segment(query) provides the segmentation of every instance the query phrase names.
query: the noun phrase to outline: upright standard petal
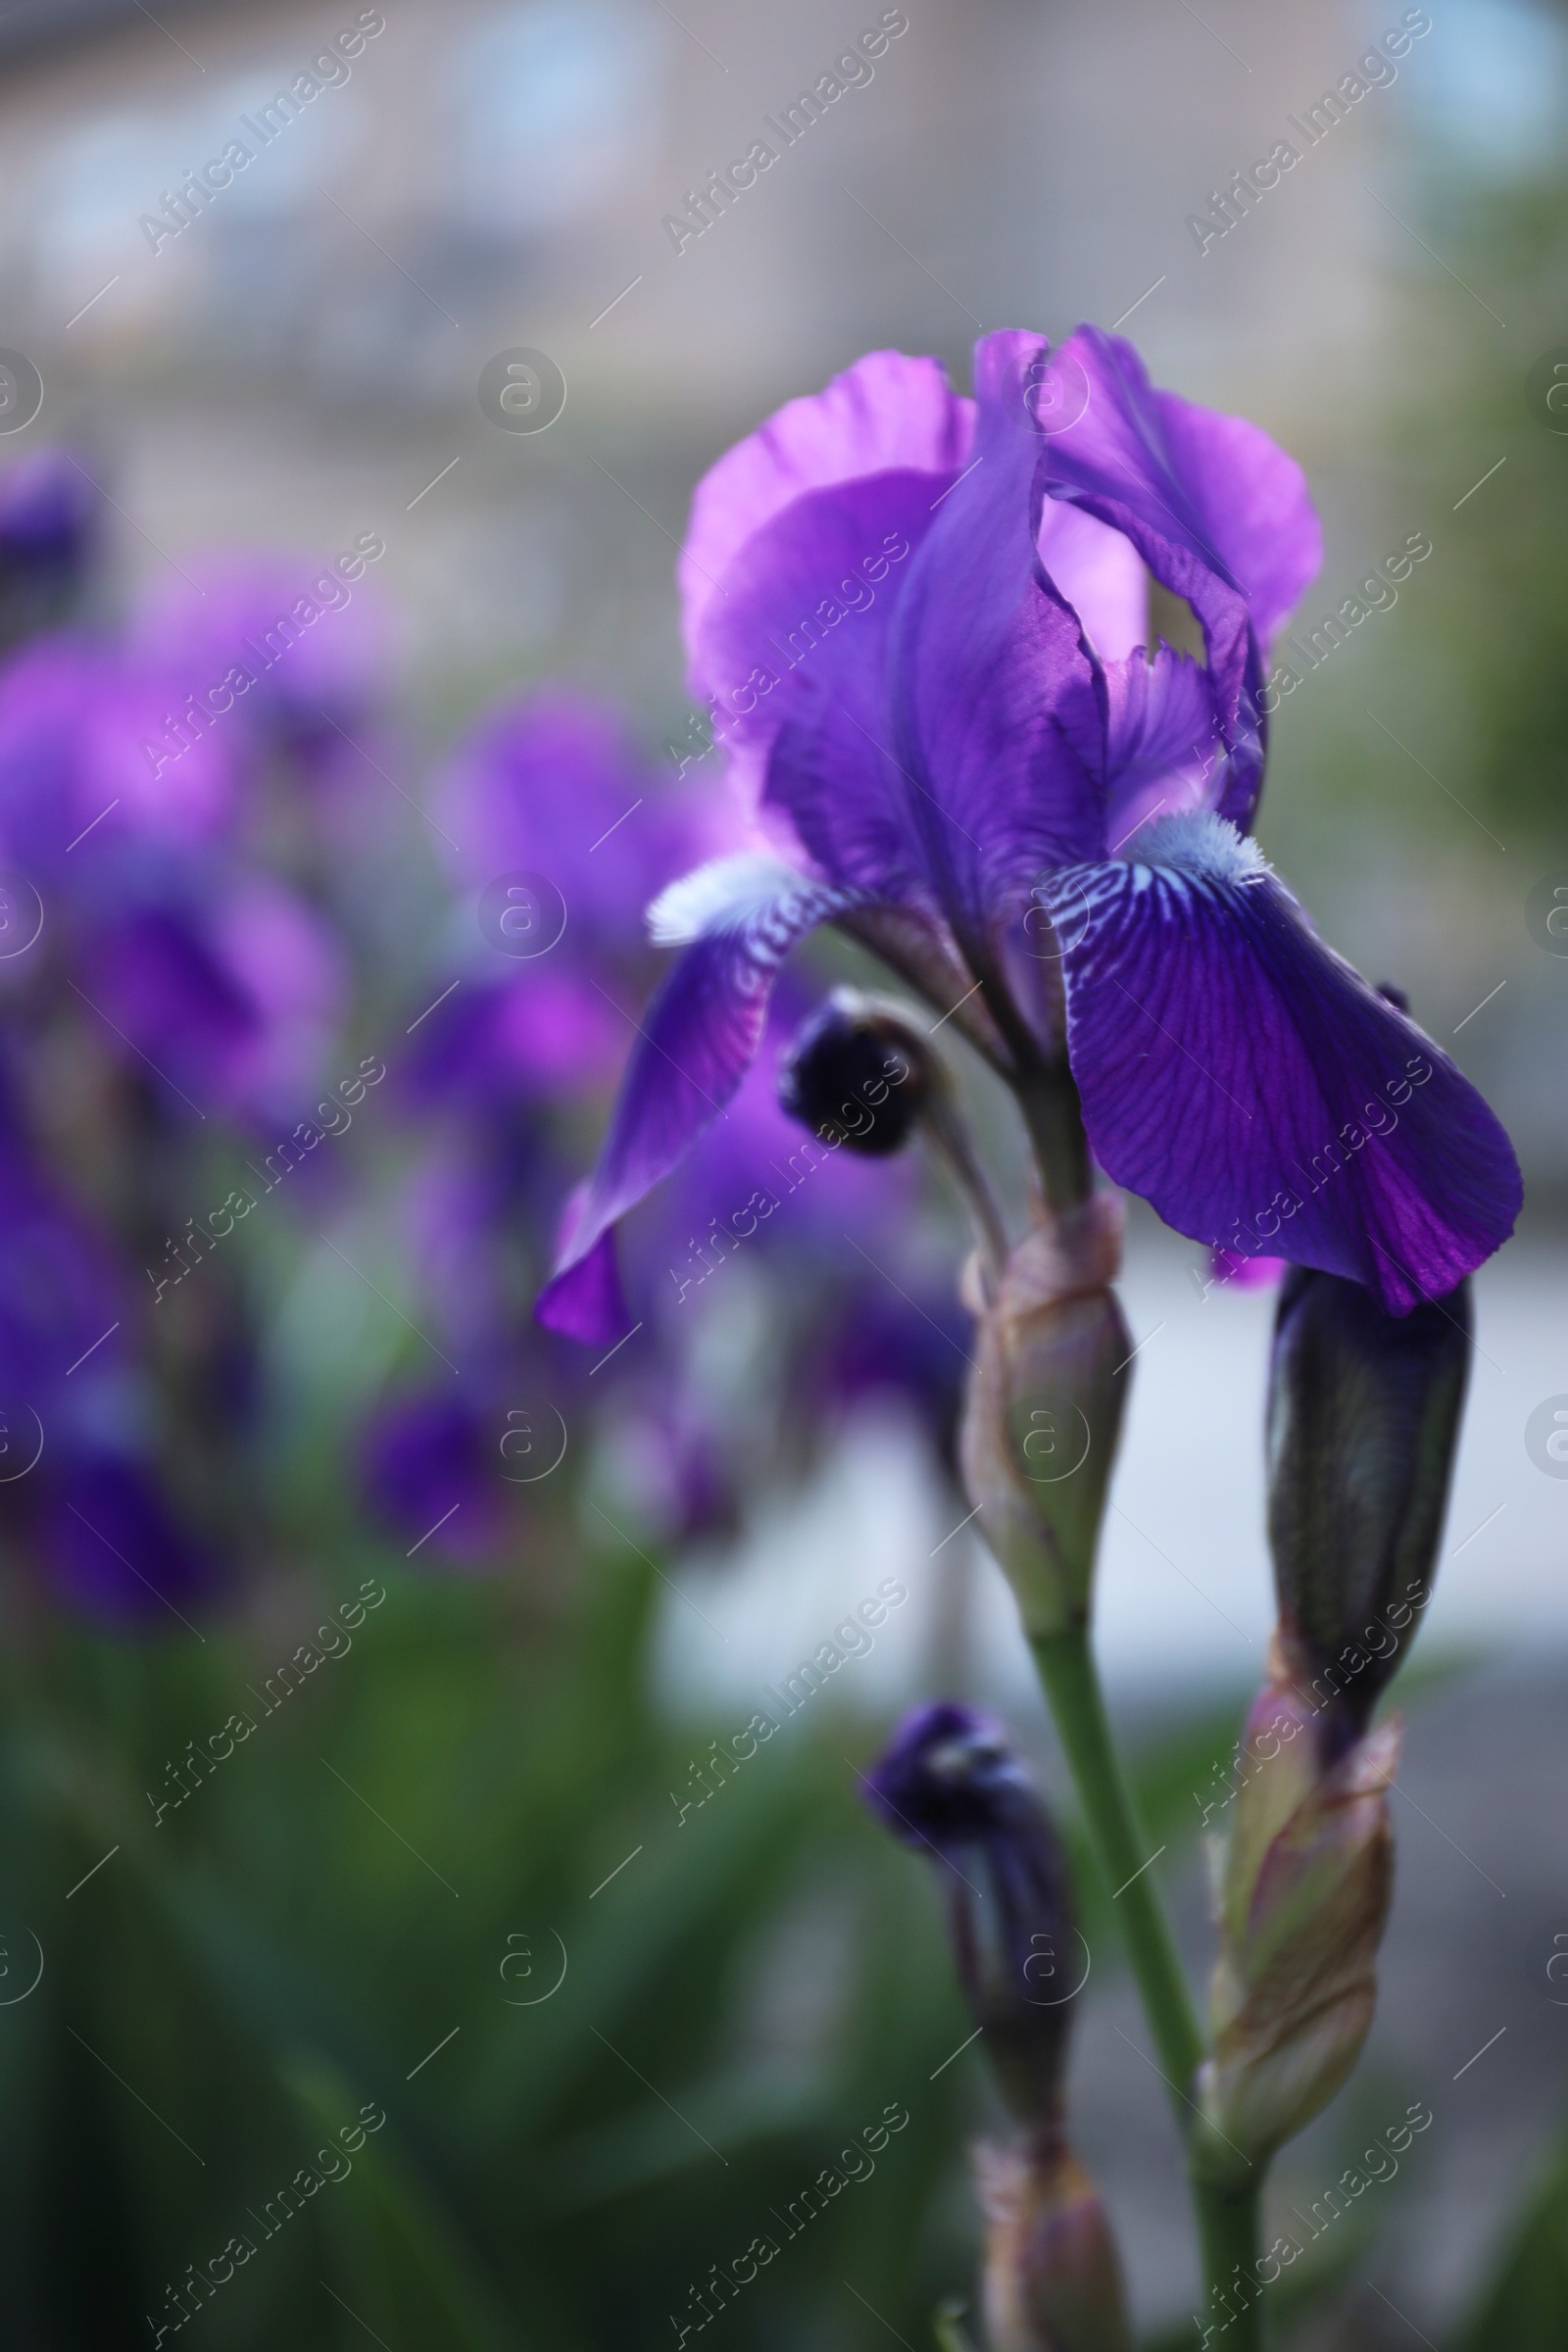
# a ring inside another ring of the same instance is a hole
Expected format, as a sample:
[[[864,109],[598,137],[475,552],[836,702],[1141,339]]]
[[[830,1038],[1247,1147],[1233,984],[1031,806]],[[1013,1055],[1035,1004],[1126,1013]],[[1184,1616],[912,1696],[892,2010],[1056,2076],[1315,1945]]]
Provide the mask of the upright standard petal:
[[[1320,566],[1321,533],[1301,470],[1262,430],[1245,419],[1218,414],[1152,387],[1131,343],[1084,325],[1060,348],[1054,365],[1084,404],[1074,419],[1048,435],[1048,490],[1125,533],[1157,579],[1189,602],[1202,625],[1227,747],[1236,757],[1221,813],[1247,823],[1261,781],[1262,754],[1254,711],[1268,641]]]
[[[822,871],[839,881],[905,895],[915,866],[908,842],[889,718],[890,640],[913,553],[932,529],[932,505],[943,489],[942,476],[888,474],[799,500],[752,542],[702,636],[704,689],[715,704],[713,725],[745,796],[785,811],[796,840]]]
[[[1043,572],[1036,551],[1043,440],[1028,404],[1048,348],[1038,336],[1011,332],[988,335],[975,348],[975,377],[979,416],[973,464],[943,504],[938,522],[915,557],[900,602],[893,649],[895,738],[907,833],[919,845],[928,883],[965,948],[985,943],[1009,910],[1024,902],[1041,867],[1096,855],[1104,842],[1100,789],[1062,723],[1068,710],[1087,710],[1096,701],[1095,669],[1077,617]]]
[[[1106,663],[1104,676],[1108,711],[1104,752],[1106,783],[1105,847],[1113,855],[1131,841],[1141,826],[1157,816],[1188,813],[1210,808],[1222,797],[1225,781],[1220,730],[1210,677],[1203,666],[1160,644],[1152,663],[1140,649],[1124,661]]]
[[[1215,815],[1154,820],[1141,835],[1142,860],[1082,866],[1054,874],[1045,894],[1063,944],[1069,1054],[1092,1146],[1109,1176],[1147,1199],[1178,1232],[1246,1256],[1273,1254],[1362,1282],[1395,1315],[1448,1293],[1509,1236],[1521,1199],[1520,1175],[1506,1136],[1477,1092],[1437,1047],[1320,942],[1252,845]]]
[[[790,950],[804,934],[854,903],[849,895],[815,883],[767,858],[748,857],[718,861],[670,887],[649,912],[656,944],[690,944],[664,979],[643,1018],[597,1168],[576,1199],[552,1280],[540,1297],[535,1314],[546,1327],[585,1341],[612,1341],[623,1335],[628,1322],[614,1284],[607,1239],[613,1224],[674,1167],[731,1099],[758,1050],[773,980]]]
[[[932,528],[943,498],[968,461],[974,404],[954,393],[939,363],[883,351],[868,355],[816,395],[791,403],[718,463],[698,486],[679,570],[690,691],[711,708],[713,727],[745,795],[755,802],[761,794],[769,749],[786,724],[804,720],[812,734],[847,692],[853,697],[852,760],[862,761],[848,814],[882,818],[873,856],[886,857],[896,833],[896,805],[876,767],[876,745],[884,741],[886,649],[891,618],[910,555]],[[815,846],[810,855],[839,879],[855,865],[854,822],[844,863]],[[836,773],[829,803],[842,800]]]
[[[868,354],[815,394],[792,401],[717,462],[697,487],[677,574],[694,694],[709,692],[701,649],[710,606],[727,595],[726,576],[749,540],[804,496],[877,476],[917,475],[952,479],[965,463],[973,424],[973,404],[953,391],[940,362],[886,350]]]

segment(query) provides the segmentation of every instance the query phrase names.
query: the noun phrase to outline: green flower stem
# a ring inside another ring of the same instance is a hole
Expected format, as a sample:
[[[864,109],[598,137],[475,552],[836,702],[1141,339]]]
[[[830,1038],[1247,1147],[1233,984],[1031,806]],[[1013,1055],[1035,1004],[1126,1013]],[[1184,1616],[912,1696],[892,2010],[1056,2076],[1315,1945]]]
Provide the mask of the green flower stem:
[[[1264,2338],[1258,2272],[1260,2186],[1230,2196],[1207,2184],[1192,2182],[1199,2229],[1206,2300],[1203,2325],[1223,2326],[1227,2352],[1262,2352]],[[1238,2270],[1250,2286],[1250,2300],[1238,2296],[1234,2317],[1228,2316],[1233,2308],[1226,2287],[1236,2285]]]
[[[1110,1892],[1184,2140],[1193,2118],[1191,2087],[1206,2049],[1148,1864],[1151,1853],[1112,1737],[1087,1632],[1077,1628],[1034,1640],[1032,1647],[1073,1777],[1098,1862]]]
[[[1015,1091],[1031,1142],[1046,1200],[1058,1213],[1088,1199],[1092,1189],[1091,1163],[1076,1086],[1064,1059],[1055,1064],[1028,1067],[1015,1083]]]
[[[1189,2139],[1194,2116],[1193,2087],[1205,2052],[1202,2034],[1148,1864],[1151,1852],[1112,1736],[1087,1631],[1080,1628],[1033,1640],[1032,1646],[1099,1864],[1110,1890],[1184,2144]],[[1258,2190],[1233,2197],[1196,2179],[1191,2183],[1199,2230],[1206,2298],[1213,2313],[1240,2264],[1244,2277],[1256,2280]],[[1259,2352],[1262,2322],[1250,2305],[1229,2324],[1227,2352]]]
[[[1110,1891],[1184,2146],[1191,2147],[1196,2079],[1207,2049],[1155,1886],[1148,1870],[1151,1852],[1111,1731],[1086,1626],[1031,1639],[1037,1666],[1067,1759],[1096,1858]],[[1058,1213],[1089,1198],[1092,1185],[1090,1158],[1077,1091],[1064,1057],[1044,1064],[1012,1018],[1005,991],[987,987],[987,1002],[1017,1058],[1016,1092],[1048,1204]],[[1207,2316],[1232,2312],[1231,2287],[1239,2278],[1256,2286],[1262,2179],[1238,2196],[1195,2176],[1189,2163],[1189,2179],[1198,2229]],[[1227,2352],[1261,2352],[1264,2338],[1256,2294],[1225,2322]]]

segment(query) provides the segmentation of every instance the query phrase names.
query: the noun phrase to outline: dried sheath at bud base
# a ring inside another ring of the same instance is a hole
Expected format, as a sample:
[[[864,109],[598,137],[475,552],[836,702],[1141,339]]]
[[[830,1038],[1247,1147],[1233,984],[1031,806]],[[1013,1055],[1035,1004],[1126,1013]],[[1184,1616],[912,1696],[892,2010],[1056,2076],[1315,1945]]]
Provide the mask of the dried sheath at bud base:
[[[1116,1195],[1104,1194],[1035,1226],[1006,1260],[995,1297],[981,1313],[959,1445],[965,1483],[984,1534],[1013,1587],[1028,1636],[1037,1639],[1087,1625],[1094,1556],[1126,1392],[1125,1366],[1133,1348],[1111,1285],[1119,1269],[1123,1210]]]
[[[1103,2209],[1088,2176],[1059,2139],[1051,2145],[979,2143],[973,2152],[976,2183],[988,2224],[983,2290],[990,2352],[1130,2352],[1132,2339],[1125,2307],[1119,2262]]]
[[[1194,2170],[1214,2184],[1237,2190],[1256,2184],[1268,2156],[1322,2109],[1353,2067],[1370,2024],[1376,1997],[1375,1961],[1392,1891],[1393,1849],[1386,1792],[1395,1771],[1400,1731],[1396,1721],[1378,1727],[1324,1768],[1316,1737],[1316,1709],[1296,1690],[1274,1682],[1254,1701],[1243,1745],[1244,1771],[1220,1877],[1220,1951],[1211,1985],[1212,2055],[1200,2073]]]

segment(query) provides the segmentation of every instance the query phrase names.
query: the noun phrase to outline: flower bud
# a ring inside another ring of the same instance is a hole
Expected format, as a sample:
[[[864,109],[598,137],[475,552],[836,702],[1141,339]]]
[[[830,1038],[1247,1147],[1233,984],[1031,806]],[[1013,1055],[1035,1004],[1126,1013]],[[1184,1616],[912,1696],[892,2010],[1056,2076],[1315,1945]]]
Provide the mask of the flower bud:
[[[1087,1625],[1095,1551],[1128,1385],[1122,1376],[1134,1349],[1111,1285],[1120,1264],[1121,1201],[1108,1192],[1037,1224],[1010,1254],[992,1299],[981,1312],[959,1446],[965,1484],[986,1539],[1011,1583],[1028,1636],[1037,1639]]]
[[[1386,1791],[1396,1769],[1399,1733],[1397,1721],[1381,1726],[1325,1764],[1315,1737],[1316,1711],[1308,1698],[1276,1680],[1262,1690],[1248,1719],[1230,1838],[1218,1876],[1220,1947],[1211,1984],[1212,2054],[1200,2071],[1193,2162],[1202,2178],[1231,2190],[1256,2183],[1267,2157],[1321,2110],[1350,2072],[1369,2027],[1376,1995],[1375,1961],[1391,1896],[1393,1852]]]
[[[1313,1687],[1326,1707],[1325,1753],[1360,1735],[1395,1669],[1406,1632],[1426,1603],[1446,1506],[1471,1350],[1469,1285],[1399,1317],[1388,1315],[1360,1283],[1296,1267],[1283,1286],[1276,1318],[1268,1408],[1269,1528],[1280,1612],[1280,1642],[1286,1674]]]
[[[1079,1978],[1066,1859],[1025,1765],[1010,1751],[1002,1728],[989,1717],[955,1702],[922,1705],[907,1717],[867,1778],[868,1803],[895,1835],[927,1853],[943,1873],[956,1970],[1004,2098],[1014,2116],[1037,2126],[1059,2116],[1061,2072],[1072,1995]]]
[[[780,1067],[777,1096],[785,1112],[814,1132],[834,1131],[849,1149],[873,1156],[893,1154],[908,1141],[930,1095],[934,1075],[929,1053],[919,1033],[891,1000],[868,997],[848,988],[836,989],[795,1036]]]
[[[982,2293],[991,2352],[1129,2352],[1132,2343],[1117,2254],[1102,2206],[1086,2173],[1060,2141],[1049,2149],[980,2143],[974,2151],[976,2181],[988,2224]]]
[[[1062,2078],[1072,1999],[1088,1971],[1074,1956],[1087,1950],[1074,1929],[1066,1863],[1058,1838],[1027,1772],[993,1720],[958,1704],[939,1701],[909,1715],[868,1777],[869,1803],[894,1833],[934,1859],[944,1881],[956,1972],[1004,2099],[1020,2127],[1011,2144],[982,2143],[974,2150],[977,2189],[988,2223],[983,2287],[990,2352],[1127,2352],[1130,2338],[1117,2255],[1100,2200],[1064,2138]]]

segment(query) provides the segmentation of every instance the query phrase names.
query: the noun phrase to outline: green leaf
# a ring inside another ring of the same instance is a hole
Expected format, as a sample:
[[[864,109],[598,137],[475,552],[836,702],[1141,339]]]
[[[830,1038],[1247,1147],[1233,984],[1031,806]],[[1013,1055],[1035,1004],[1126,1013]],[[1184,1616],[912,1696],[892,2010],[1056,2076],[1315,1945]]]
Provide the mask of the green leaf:
[[[1452,2341],[1452,2352],[1559,2352],[1568,2339],[1568,2144],[1566,2140],[1549,2164],[1470,2320]]]
[[[341,2180],[328,2179],[312,2205],[317,2224],[334,2259],[335,2282],[321,2281],[327,2294],[366,2329],[392,2344],[416,2342],[439,2352],[516,2352],[535,2328],[513,2327],[435,2191],[386,2121],[368,2137],[360,2128],[365,2115],[343,2078],[319,2058],[299,2053],[281,2071],[307,2121],[325,2136],[326,2146],[350,2169]]]

